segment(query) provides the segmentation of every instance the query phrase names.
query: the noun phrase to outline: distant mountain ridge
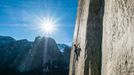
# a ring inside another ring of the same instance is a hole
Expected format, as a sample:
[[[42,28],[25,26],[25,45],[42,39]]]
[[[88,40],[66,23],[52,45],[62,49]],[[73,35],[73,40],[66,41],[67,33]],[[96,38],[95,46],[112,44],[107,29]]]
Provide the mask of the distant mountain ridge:
[[[70,47],[64,44],[56,44],[55,40],[49,37],[41,37],[39,36],[35,38],[34,42],[31,42],[25,39],[19,40],[15,40],[14,38],[7,36],[0,36],[0,60],[1,58],[0,65],[0,74],[7,75],[15,75],[19,74],[24,75],[28,74],[41,75],[43,74],[48,75],[67,75],[68,73],[68,69],[70,54]],[[5,72],[9,71],[8,72],[8,73]],[[36,72],[37,74],[34,73]]]

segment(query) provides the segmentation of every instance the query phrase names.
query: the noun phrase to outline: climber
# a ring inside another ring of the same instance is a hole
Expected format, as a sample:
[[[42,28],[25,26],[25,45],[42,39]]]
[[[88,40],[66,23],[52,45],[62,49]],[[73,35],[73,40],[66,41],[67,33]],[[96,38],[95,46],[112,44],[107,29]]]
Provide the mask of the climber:
[[[78,45],[74,44],[74,51],[77,57],[76,57],[78,60]]]

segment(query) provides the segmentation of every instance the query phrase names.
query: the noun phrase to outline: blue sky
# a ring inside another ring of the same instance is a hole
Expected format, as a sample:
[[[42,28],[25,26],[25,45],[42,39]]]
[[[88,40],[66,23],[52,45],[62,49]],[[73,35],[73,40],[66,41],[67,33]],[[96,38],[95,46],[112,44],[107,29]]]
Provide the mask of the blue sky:
[[[51,17],[55,20],[57,21],[57,27],[58,31],[57,31],[50,36],[55,39],[57,43],[64,43],[70,45],[72,45],[71,44],[73,37],[74,30],[76,17],[77,7],[77,5],[78,1],[76,0],[0,0],[0,35],[5,36],[10,36],[16,39],[27,39],[31,41],[33,41],[34,40],[36,36],[42,36],[43,34],[38,27],[40,23],[40,21],[38,20],[42,19],[47,16]]]

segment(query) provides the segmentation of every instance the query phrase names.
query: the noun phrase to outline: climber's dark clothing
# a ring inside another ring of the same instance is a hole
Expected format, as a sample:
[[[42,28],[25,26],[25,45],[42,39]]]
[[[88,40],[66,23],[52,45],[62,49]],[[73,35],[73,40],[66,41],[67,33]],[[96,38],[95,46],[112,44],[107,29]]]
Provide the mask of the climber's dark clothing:
[[[78,57],[78,49],[75,49],[75,52]]]
[[[74,51],[78,59],[78,48],[75,44],[74,46]]]

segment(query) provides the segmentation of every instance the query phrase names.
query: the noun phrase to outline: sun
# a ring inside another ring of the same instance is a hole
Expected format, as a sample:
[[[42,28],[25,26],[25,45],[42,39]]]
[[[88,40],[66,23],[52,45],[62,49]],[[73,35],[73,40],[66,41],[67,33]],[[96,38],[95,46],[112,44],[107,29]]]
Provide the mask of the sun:
[[[45,18],[44,21],[43,20],[40,27],[42,32],[43,31],[45,34],[51,34],[55,32],[56,32],[57,28],[56,25],[56,21],[51,18]]]
[[[46,22],[45,20],[42,26],[42,28],[46,33],[50,33],[54,32],[55,28],[55,26],[54,22],[47,20]]]

